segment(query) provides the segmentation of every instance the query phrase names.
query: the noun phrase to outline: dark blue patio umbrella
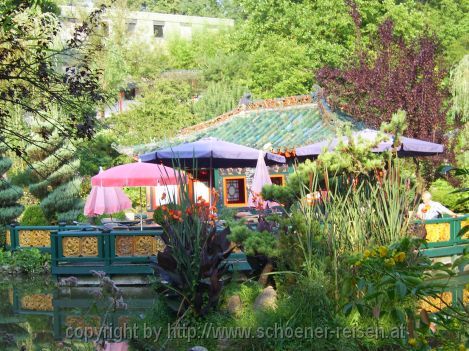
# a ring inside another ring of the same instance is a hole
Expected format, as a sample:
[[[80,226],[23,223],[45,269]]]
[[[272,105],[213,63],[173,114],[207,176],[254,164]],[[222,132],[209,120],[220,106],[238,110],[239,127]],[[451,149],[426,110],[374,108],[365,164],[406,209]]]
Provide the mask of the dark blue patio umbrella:
[[[444,149],[443,145],[407,137],[400,137],[400,143],[395,150],[399,156],[403,157],[424,156],[429,156],[442,153]],[[296,156],[301,159],[308,158],[314,158],[321,154],[325,150],[331,151],[335,149],[341,140],[346,143],[348,142],[347,136],[342,138],[335,138],[331,140],[327,140],[300,147],[296,149]],[[378,131],[370,129],[366,129],[352,133],[355,143],[361,140],[373,142],[378,136]],[[372,151],[376,153],[379,153],[393,150],[394,137],[388,134],[387,139],[379,143]]]
[[[179,167],[185,169],[206,168],[210,169],[210,176],[209,185],[212,190],[212,169],[218,168],[256,167],[259,156],[259,150],[245,146],[224,141],[213,137],[209,137],[195,141],[174,146],[140,155],[140,159],[144,162],[161,163],[168,166],[175,167]],[[267,165],[280,164],[287,163],[284,156],[266,152],[264,157]]]
[[[228,142],[215,138],[210,137],[195,141],[174,146],[140,155],[140,159],[144,162],[161,163],[168,166],[179,166],[182,168],[217,168],[256,167],[260,151],[256,149],[241,145]],[[280,164],[286,163],[285,157],[273,153],[265,152],[265,161],[267,165]]]

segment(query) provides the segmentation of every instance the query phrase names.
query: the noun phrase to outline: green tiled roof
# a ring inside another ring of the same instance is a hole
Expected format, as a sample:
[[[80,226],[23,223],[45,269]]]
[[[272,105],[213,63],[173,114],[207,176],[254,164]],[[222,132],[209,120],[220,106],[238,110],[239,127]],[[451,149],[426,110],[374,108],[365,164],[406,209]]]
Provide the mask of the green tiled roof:
[[[337,126],[345,122],[354,123],[348,116],[336,115],[328,121],[324,118],[316,103],[310,103],[291,107],[283,107],[271,109],[244,111],[212,123],[208,122],[190,128],[175,138],[157,143],[134,146],[133,154],[139,154],[159,148],[197,140],[204,137],[216,137],[223,140],[259,149],[290,149],[327,139],[335,136]],[[354,124],[355,128],[360,129],[358,125]]]

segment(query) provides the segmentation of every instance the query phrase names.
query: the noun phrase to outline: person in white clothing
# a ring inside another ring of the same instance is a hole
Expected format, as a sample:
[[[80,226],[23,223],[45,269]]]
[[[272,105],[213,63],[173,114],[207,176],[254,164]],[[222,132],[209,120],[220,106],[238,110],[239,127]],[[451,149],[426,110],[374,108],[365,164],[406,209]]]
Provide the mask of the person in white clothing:
[[[459,215],[453,212],[444,206],[440,202],[431,201],[432,196],[430,192],[427,191],[422,194],[422,204],[419,205],[417,212],[417,217],[423,220],[428,220],[437,218],[444,214],[449,215],[453,217],[458,217]]]

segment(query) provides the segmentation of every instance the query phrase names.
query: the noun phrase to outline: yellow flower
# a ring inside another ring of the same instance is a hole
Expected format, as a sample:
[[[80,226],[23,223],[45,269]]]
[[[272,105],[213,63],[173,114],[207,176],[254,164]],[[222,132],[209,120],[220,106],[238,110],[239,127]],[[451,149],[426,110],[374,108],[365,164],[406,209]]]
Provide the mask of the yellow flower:
[[[406,257],[406,254],[403,252],[399,252],[394,256],[394,260],[397,262],[404,262]]]
[[[388,253],[388,251],[387,247],[383,246],[380,246],[378,249],[379,253],[381,257],[386,257]]]
[[[362,262],[361,261],[357,261],[357,263],[356,261],[354,265],[357,266],[357,267],[362,265]]]
[[[368,249],[364,251],[364,258],[366,258],[370,257],[372,253],[371,254],[370,249],[369,251]]]
[[[387,259],[384,261],[386,266],[388,267],[392,267],[395,266],[395,260],[392,258],[388,259]]]
[[[415,338],[411,338],[408,340],[408,344],[414,347],[415,346],[417,345],[417,340]]]
[[[467,350],[464,344],[462,342],[459,346],[459,351],[466,351]]]

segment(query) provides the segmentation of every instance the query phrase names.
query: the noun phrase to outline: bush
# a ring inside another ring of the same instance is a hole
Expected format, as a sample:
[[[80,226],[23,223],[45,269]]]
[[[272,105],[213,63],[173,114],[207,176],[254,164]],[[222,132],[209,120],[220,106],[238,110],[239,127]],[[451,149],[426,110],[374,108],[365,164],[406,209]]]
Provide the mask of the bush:
[[[42,209],[39,205],[33,205],[26,208],[20,221],[21,225],[38,226],[49,225],[49,224]]]
[[[0,266],[9,266],[8,272],[22,273],[27,274],[36,274],[45,273],[48,269],[50,262],[50,254],[42,254],[39,249],[35,248],[23,248],[12,253],[8,251],[0,251]]]
[[[227,236],[229,240],[236,243],[244,250],[246,254],[251,256],[262,255],[272,258],[277,257],[279,253],[278,248],[278,240],[274,235],[266,231],[259,232],[251,230],[245,225],[236,225],[230,228],[231,234]]]
[[[455,212],[465,213],[469,213],[469,202],[462,203],[458,204],[458,202],[468,196],[463,193],[451,193],[456,190],[458,190],[445,180],[439,179],[432,183],[429,190],[431,193],[434,201],[440,202],[445,206]]]
[[[12,265],[20,269],[22,273],[31,274],[36,274],[44,272],[46,266],[50,261],[50,255],[46,254],[42,254],[37,248],[25,248],[14,252],[11,257],[11,265]]]

